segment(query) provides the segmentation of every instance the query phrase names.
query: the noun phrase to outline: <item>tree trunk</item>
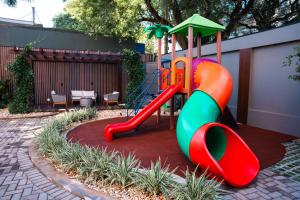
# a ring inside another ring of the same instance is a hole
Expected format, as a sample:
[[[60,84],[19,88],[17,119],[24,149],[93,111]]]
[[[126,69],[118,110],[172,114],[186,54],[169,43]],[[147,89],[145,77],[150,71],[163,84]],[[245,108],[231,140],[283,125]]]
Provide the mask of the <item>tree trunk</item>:
[[[164,54],[167,54],[168,52],[168,33],[165,33],[164,38]]]

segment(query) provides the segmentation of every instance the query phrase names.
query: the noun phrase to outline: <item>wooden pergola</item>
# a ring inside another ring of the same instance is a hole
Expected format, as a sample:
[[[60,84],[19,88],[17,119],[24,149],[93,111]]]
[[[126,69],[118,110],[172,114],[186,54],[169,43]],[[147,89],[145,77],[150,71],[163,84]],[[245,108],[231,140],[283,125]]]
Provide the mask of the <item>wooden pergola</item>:
[[[33,61],[44,61],[65,62],[77,62],[98,63],[120,63],[121,61],[121,55],[120,53],[108,52],[92,51],[86,50],[87,51],[65,50],[61,50],[49,49],[40,48],[36,49],[32,49],[30,53],[30,59]],[[13,52],[17,53],[23,50],[23,48],[18,47],[14,47]]]

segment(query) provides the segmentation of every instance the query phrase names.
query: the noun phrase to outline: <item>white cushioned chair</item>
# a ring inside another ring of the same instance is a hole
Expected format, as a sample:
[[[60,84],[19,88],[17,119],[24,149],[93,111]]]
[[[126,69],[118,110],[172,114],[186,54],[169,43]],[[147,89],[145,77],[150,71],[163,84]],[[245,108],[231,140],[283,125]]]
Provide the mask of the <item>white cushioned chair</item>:
[[[106,105],[114,103],[112,104],[118,104],[119,94],[119,92],[115,91],[113,92],[108,94],[104,94],[104,102]]]
[[[88,91],[76,90],[72,90],[71,93],[72,104],[77,101],[80,101],[81,98],[90,98],[94,101],[96,101],[97,93],[94,91]]]

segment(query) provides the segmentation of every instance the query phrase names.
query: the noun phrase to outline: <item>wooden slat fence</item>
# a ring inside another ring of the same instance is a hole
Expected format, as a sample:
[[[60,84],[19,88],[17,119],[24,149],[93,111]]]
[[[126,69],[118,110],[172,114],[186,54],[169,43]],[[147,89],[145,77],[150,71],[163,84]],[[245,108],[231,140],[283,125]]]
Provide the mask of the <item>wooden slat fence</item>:
[[[126,72],[123,71],[121,63],[107,63],[73,62],[59,62],[44,60],[46,61],[32,61],[32,64],[35,78],[34,81],[34,94],[35,104],[39,105],[47,103],[47,99],[50,98],[51,90],[54,90],[58,93],[67,95],[68,103],[71,103],[70,94],[71,90],[93,90],[97,92],[98,96],[98,100],[102,103],[104,94],[114,91],[120,91],[121,95],[121,100],[124,101],[128,82],[128,78]],[[15,47],[0,46],[0,76],[1,80],[10,79],[9,92],[12,93],[14,85],[14,80],[12,75],[8,72],[7,67],[16,57],[16,53],[13,51]],[[141,55],[144,63],[153,61],[156,57],[150,54]],[[57,52],[75,52],[70,50],[54,50]],[[43,51],[53,51],[53,49],[43,49]],[[86,51],[75,51],[77,52],[83,53]]]
[[[14,48],[10,47],[1,47],[0,45],[0,79],[3,80],[10,80],[9,82],[9,86],[8,90],[10,94],[13,92],[13,87],[15,82],[12,75],[9,72],[7,68],[8,65],[15,59],[16,55],[10,51]]]
[[[48,62],[35,61],[33,64],[33,69],[35,77],[34,88],[35,86],[35,103],[39,105],[47,103],[47,99],[50,98],[51,91],[54,90],[59,94],[66,94],[68,103],[71,103],[71,90],[92,90],[97,92],[99,100],[102,104],[104,94],[109,93],[113,91],[119,91],[123,94],[123,91],[120,91],[118,87],[121,80],[118,79],[118,69],[121,65],[117,64],[89,63],[80,63]]]

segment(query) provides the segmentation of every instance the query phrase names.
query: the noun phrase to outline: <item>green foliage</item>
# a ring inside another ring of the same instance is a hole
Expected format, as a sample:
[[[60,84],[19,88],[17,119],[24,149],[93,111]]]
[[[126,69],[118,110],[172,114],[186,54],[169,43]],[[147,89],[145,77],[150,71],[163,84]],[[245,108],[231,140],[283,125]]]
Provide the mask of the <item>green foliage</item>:
[[[117,152],[114,151],[109,153],[107,152],[106,148],[100,149],[102,150],[90,148],[87,152],[85,156],[81,157],[83,161],[81,165],[78,169],[79,175],[80,173],[81,178],[85,178],[90,181],[91,180],[96,182],[100,180],[105,180],[107,177],[107,173],[108,175],[110,164],[115,161],[113,160],[117,153]]]
[[[142,91],[136,89],[141,83],[145,78],[145,70],[144,68],[139,54],[129,49],[124,49],[122,52],[122,58],[123,66],[128,75],[129,81],[127,89],[127,95],[131,94],[129,99],[128,104],[131,105],[136,96],[133,94],[138,94]]]
[[[178,183],[174,181],[174,180],[172,176],[176,169],[169,171],[169,167],[163,168],[162,168],[161,164],[161,160],[159,160],[155,163],[151,162],[151,166],[149,170],[148,169],[143,171],[144,172],[139,172],[139,174],[136,178],[134,182],[136,186],[136,187],[149,193],[155,195],[164,194],[167,198],[168,196],[169,198],[171,189]]]
[[[76,122],[91,119],[95,117],[96,115],[96,109],[92,108],[86,108],[84,109],[76,110],[76,111],[65,114],[62,116],[56,118],[47,124],[37,138],[37,144],[39,148],[38,149],[41,154],[47,156],[51,156],[53,152],[56,152],[62,149],[67,146],[68,146],[68,144],[64,138],[60,135],[61,132],[65,130],[74,122]]]
[[[107,0],[70,0],[67,5],[65,9],[66,13],[74,17],[81,25],[84,31],[89,34],[94,35],[100,34],[105,36],[109,36],[123,38],[131,38],[136,39],[141,35],[142,31],[141,24],[138,20],[140,17],[142,9],[142,0],[113,0],[115,1]]]
[[[1,0],[3,3],[11,7],[13,7],[17,5],[17,0]],[[24,1],[31,2],[31,0],[22,0]]]
[[[295,66],[295,74],[291,75],[290,74],[288,78],[292,80],[299,81],[300,81],[300,46],[298,46],[294,48],[294,54],[287,56],[286,59],[283,64],[285,65],[283,66],[291,67]]]
[[[9,98],[8,89],[9,80],[0,80],[0,108],[2,108],[6,107],[9,102]]]
[[[69,14],[58,14],[60,15],[56,15],[52,20],[53,20],[53,26],[56,28],[72,30],[74,30],[82,32],[84,31],[84,26],[76,19]]]
[[[114,184],[115,183],[120,184],[124,187],[126,187],[130,185],[132,185],[134,180],[137,175],[137,169],[139,168],[140,162],[140,161],[135,158],[135,155],[131,154],[129,154],[126,158],[125,156],[121,154],[122,155],[117,155],[116,159],[115,157],[115,162],[111,162],[109,168],[109,170],[107,174],[107,179],[106,179],[110,184]]]
[[[8,67],[9,71],[13,74],[16,80],[12,102],[9,105],[9,112],[14,114],[17,113],[26,113],[31,111],[32,110],[32,106],[33,84],[33,73],[31,65],[28,62],[29,54],[32,48],[31,44],[25,46],[23,51],[19,54],[17,56],[15,60]]]
[[[185,177],[186,183],[184,184],[177,184],[174,191],[173,190],[173,195],[175,200],[191,200],[195,199],[200,200],[208,200],[206,199],[215,200],[220,199],[219,195],[220,195],[221,190],[220,189],[220,183],[219,183],[212,179],[213,180],[207,180],[206,177],[207,173],[206,171],[197,178],[196,173],[197,167],[192,174],[187,170],[185,173]]]

